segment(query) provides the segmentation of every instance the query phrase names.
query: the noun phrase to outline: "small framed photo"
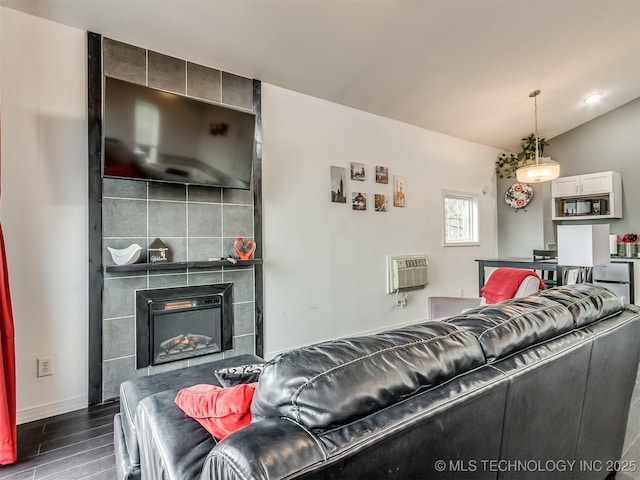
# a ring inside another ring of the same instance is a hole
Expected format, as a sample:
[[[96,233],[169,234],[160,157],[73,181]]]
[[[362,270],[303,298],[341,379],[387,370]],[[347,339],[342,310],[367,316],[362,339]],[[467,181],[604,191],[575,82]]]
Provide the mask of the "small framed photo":
[[[359,192],[352,192],[352,209],[354,210],[363,211],[367,209],[367,194]]]
[[[362,163],[352,162],[350,164],[351,180],[361,181],[365,181],[366,177],[365,166],[366,165]]]
[[[375,169],[375,179],[376,183],[387,184],[388,184],[389,179],[388,174],[388,167],[380,166],[376,166]]]
[[[381,194],[375,194],[374,197],[374,211],[379,212],[387,212],[388,210],[388,202],[387,195]]]
[[[331,202],[338,203],[346,203],[346,168],[337,166],[330,166],[331,188]]]
[[[394,207],[405,207],[406,203],[406,178],[402,176],[394,176],[393,192],[394,198]]]

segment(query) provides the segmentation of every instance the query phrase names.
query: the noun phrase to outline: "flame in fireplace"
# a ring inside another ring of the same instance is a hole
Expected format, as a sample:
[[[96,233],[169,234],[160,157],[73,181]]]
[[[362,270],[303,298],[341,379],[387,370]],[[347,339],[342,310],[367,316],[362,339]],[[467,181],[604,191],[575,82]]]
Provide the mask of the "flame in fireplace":
[[[217,348],[217,346],[211,337],[205,335],[188,333],[178,335],[161,343],[159,351],[158,358],[161,358],[169,356],[183,354],[190,351],[208,348],[213,346]]]

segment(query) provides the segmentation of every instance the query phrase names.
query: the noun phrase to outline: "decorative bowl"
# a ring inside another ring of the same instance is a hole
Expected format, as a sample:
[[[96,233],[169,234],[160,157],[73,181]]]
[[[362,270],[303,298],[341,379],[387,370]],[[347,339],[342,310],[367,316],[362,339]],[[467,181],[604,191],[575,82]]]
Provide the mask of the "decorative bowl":
[[[139,260],[142,248],[139,244],[133,244],[123,249],[116,249],[109,247],[107,247],[115,264],[118,265],[124,265],[133,264]]]

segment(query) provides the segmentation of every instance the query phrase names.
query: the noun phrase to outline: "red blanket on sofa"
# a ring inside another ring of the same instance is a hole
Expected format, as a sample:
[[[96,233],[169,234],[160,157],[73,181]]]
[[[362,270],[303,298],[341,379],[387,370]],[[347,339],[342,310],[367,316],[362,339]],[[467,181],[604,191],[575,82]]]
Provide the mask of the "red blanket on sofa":
[[[482,288],[482,293],[487,304],[493,304],[505,300],[513,298],[523,280],[529,276],[533,276],[539,279],[541,290],[546,286],[534,271],[522,269],[506,267],[502,267],[497,269],[491,274],[486,283]]]

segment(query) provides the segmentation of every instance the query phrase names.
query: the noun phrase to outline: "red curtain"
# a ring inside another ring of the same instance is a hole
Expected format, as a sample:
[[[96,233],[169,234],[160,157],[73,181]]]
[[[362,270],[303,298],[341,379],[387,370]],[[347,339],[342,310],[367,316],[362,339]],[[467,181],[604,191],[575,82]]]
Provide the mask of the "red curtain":
[[[10,464],[16,461],[17,455],[16,408],[16,396],[14,328],[9,286],[8,273],[3,233],[0,224],[0,350],[0,465]],[[0,131],[0,146],[1,144],[1,129]],[[1,164],[1,152],[0,154],[0,166]]]
[[[9,464],[15,462],[17,458],[16,425],[15,363],[14,329],[7,268],[4,241],[1,224],[0,227],[0,253],[1,257],[0,268],[0,354],[0,464]]]

